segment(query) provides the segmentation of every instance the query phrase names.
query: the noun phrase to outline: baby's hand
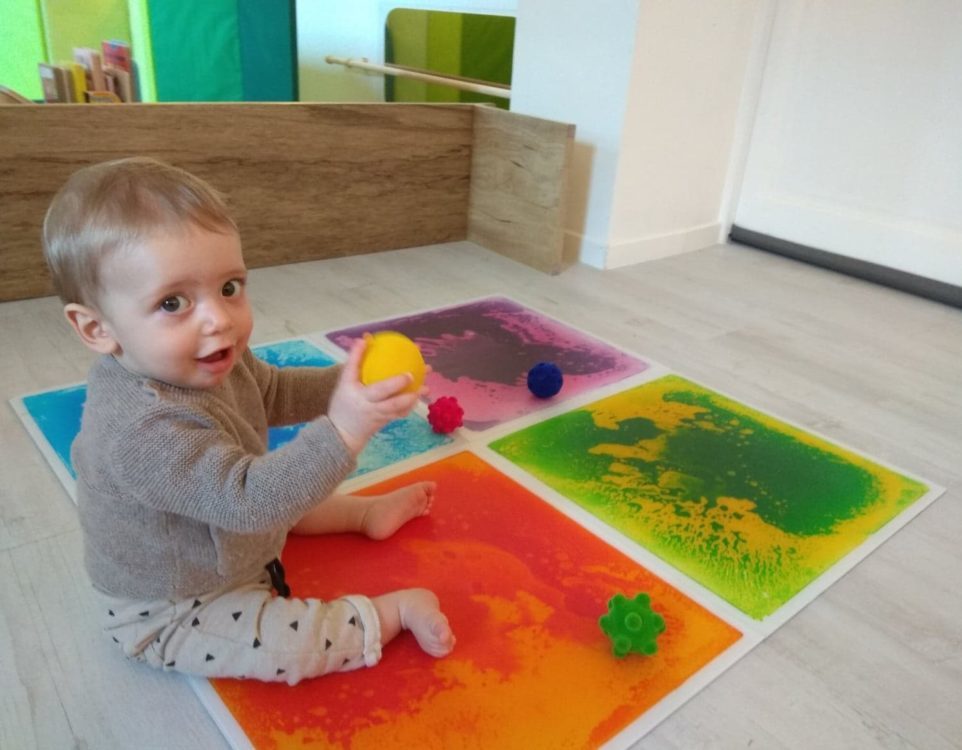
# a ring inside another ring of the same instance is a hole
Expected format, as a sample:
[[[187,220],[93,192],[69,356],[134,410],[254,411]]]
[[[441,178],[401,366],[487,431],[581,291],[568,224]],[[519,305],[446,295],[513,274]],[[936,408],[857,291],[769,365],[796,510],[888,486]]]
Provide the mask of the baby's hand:
[[[364,339],[357,339],[352,346],[331,399],[328,416],[345,442],[355,455],[359,454],[371,437],[390,421],[404,417],[413,409],[419,398],[427,390],[422,388],[420,393],[402,392],[412,383],[412,375],[405,373],[364,386],[359,379],[360,364],[366,345]]]

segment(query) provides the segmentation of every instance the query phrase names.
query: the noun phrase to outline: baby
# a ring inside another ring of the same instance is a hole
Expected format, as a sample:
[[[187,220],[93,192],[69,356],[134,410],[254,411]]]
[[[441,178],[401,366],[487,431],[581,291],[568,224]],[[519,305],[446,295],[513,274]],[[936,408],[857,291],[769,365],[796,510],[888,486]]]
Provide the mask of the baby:
[[[149,158],[129,158],[86,167],[73,175],[53,199],[42,229],[44,253],[69,323],[86,346],[101,356],[91,368],[81,430],[72,448],[87,570],[101,600],[105,631],[127,656],[155,667],[211,677],[239,677],[295,684],[303,678],[377,664],[384,644],[409,629],[425,652],[438,658],[450,652],[456,640],[433,592],[409,588],[377,596],[350,595],[331,601],[291,597],[278,556],[289,531],[307,534],[358,532],[376,540],[389,537],[405,523],[430,511],[435,485],[425,481],[379,497],[337,495],[336,489],[355,467],[358,454],[380,427],[411,412],[420,394],[404,392],[411,378],[402,374],[364,387],[357,376],[365,342],[355,344],[342,367],[277,369],[255,358],[247,347],[253,321],[238,230],[221,197],[209,184],[184,171]],[[309,422],[291,443],[268,453],[267,426]]]

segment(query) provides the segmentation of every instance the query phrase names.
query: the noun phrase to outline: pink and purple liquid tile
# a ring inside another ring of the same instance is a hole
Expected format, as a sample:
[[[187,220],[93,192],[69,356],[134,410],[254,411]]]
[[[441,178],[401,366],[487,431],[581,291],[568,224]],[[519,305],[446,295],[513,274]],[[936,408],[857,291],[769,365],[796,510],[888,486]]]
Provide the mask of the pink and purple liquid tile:
[[[417,343],[426,362],[432,369],[426,380],[432,399],[442,396],[455,396],[464,410],[464,426],[470,430],[481,431],[647,370],[649,364],[597,339],[511,300],[500,297],[491,297],[473,302],[350,327],[328,333],[327,338],[345,350],[365,333],[391,330],[403,333]],[[538,399],[527,389],[527,373],[530,368],[542,361],[554,362],[565,377],[561,392],[550,399]]]

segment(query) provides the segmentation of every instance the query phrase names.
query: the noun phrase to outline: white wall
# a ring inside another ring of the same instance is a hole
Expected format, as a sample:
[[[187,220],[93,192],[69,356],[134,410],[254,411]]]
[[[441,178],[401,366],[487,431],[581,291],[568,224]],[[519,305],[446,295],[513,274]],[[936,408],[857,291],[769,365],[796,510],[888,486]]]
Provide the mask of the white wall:
[[[614,267],[710,246],[721,240],[723,203],[747,70],[756,33],[764,33],[763,4],[752,0],[644,0],[640,6],[614,194],[606,267]]]
[[[519,0],[511,110],[576,124],[577,132],[566,230],[570,252],[589,265],[608,268],[709,246],[721,240],[726,184],[749,62],[759,34],[764,33],[763,0],[591,0]]]
[[[962,284],[962,12],[959,0],[847,0],[842,4],[805,0],[780,0],[735,221],[740,227],[953,284]]]
[[[576,124],[575,145],[569,183],[566,230],[568,253],[593,266],[604,267],[608,245],[615,180],[619,158],[638,16],[639,0],[519,0],[518,5],[513,69],[511,111]]]
[[[300,0],[296,3],[299,91],[299,100],[304,101],[350,102],[383,101],[383,80],[381,76],[369,76],[357,71],[326,63],[324,58],[328,55],[375,59],[383,63],[383,28],[379,20],[378,0]]]

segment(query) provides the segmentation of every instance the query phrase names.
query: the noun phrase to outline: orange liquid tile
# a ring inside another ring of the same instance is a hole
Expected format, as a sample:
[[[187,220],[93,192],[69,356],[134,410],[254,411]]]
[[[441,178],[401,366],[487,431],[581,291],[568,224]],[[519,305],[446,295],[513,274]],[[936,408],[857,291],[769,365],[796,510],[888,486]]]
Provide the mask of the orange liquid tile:
[[[471,453],[465,451],[364,490],[377,493],[425,478],[439,483],[432,515],[412,521],[388,541],[376,542],[353,535],[289,538],[283,557],[295,595],[329,599],[352,592],[373,595],[404,587],[423,586],[436,591],[459,639],[453,654],[439,660],[422,653],[411,635],[405,633],[385,648],[383,661],[375,667],[308,680],[294,686],[231,680],[213,681],[216,691],[256,748],[332,747],[336,748],[595,747],[611,738],[739,639],[740,633]],[[609,639],[596,624],[614,593],[649,592],[653,607],[667,622],[654,656],[613,657]]]

